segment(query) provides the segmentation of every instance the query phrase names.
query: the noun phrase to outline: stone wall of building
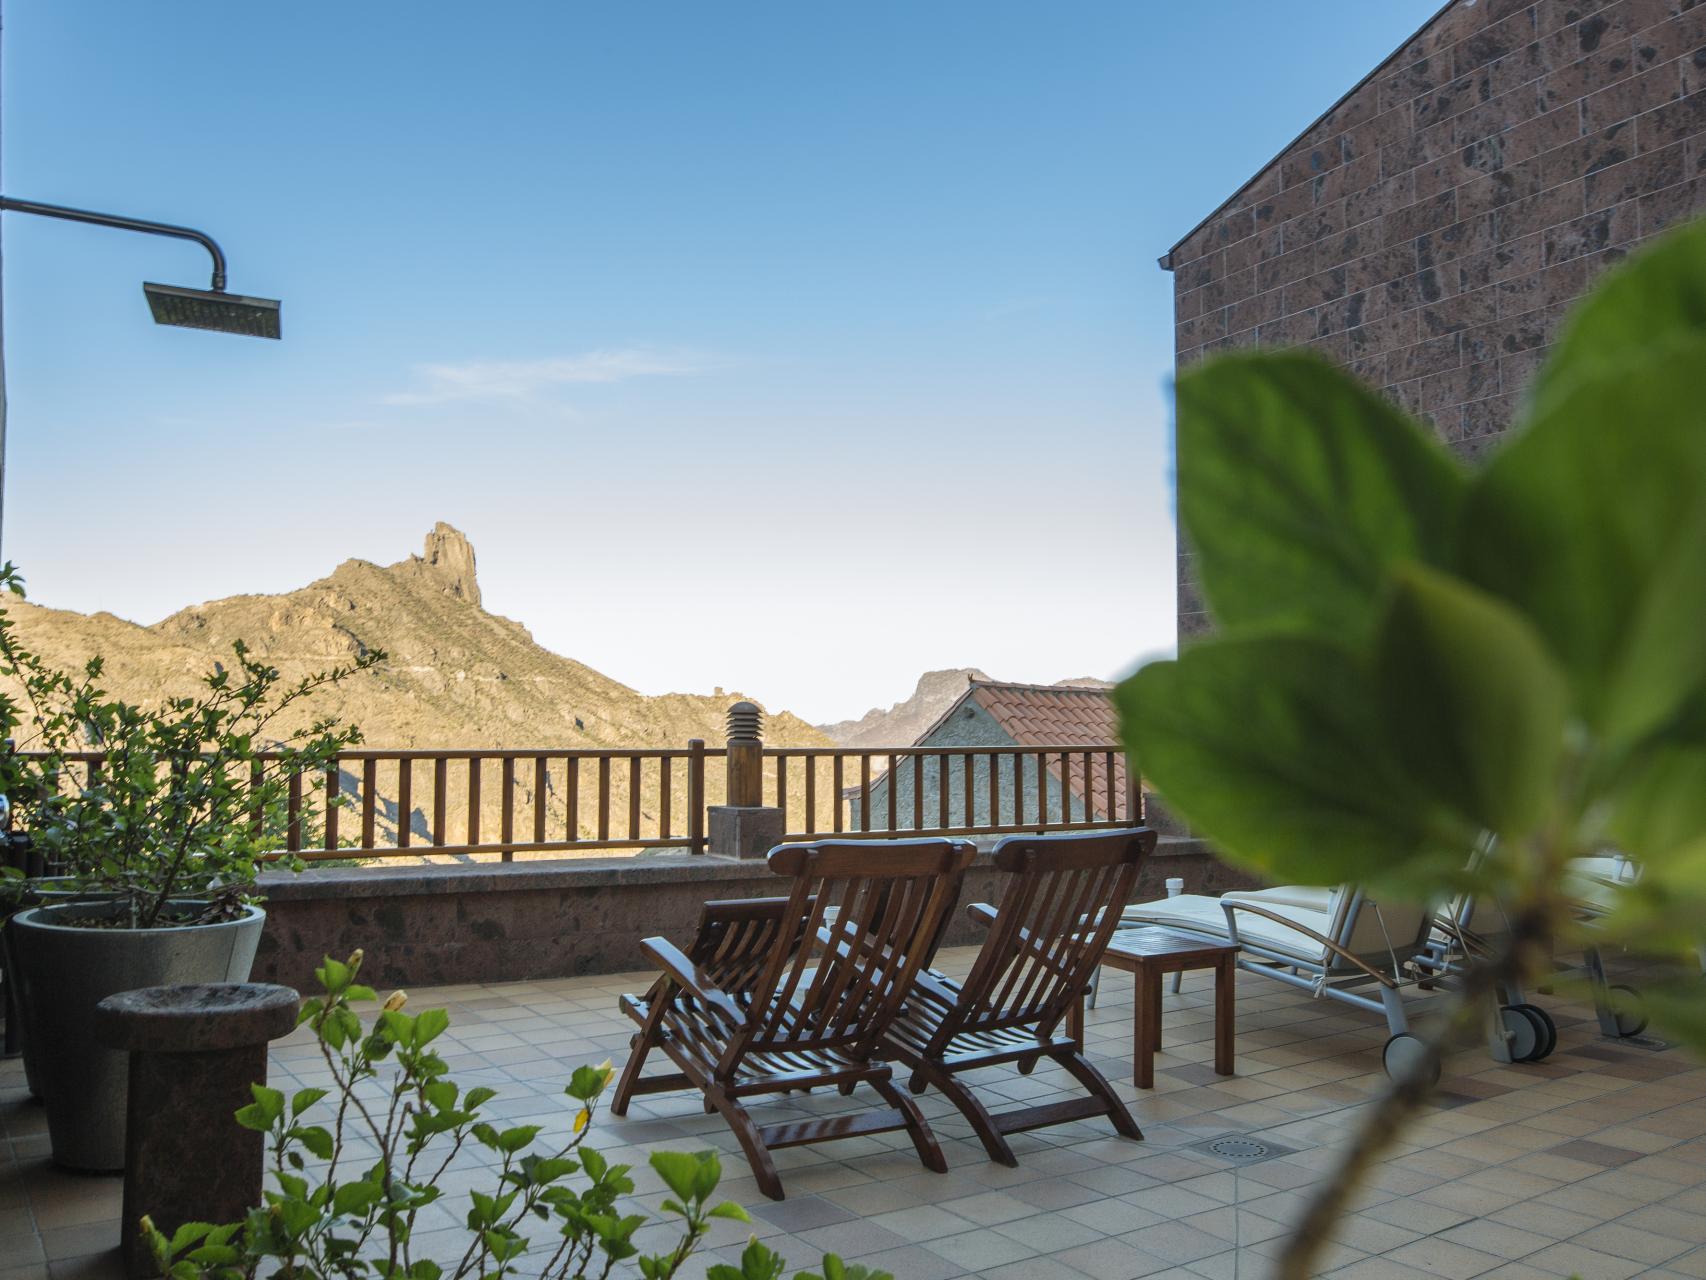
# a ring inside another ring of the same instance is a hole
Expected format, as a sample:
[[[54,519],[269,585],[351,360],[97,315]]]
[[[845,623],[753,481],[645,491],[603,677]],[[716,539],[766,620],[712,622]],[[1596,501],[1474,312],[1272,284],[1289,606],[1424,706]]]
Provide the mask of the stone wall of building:
[[[1456,0],[1174,249],[1177,361],[1181,368],[1224,346],[1307,344],[1326,352],[1425,420],[1459,453],[1478,456],[1509,426],[1519,396],[1557,334],[1561,316],[1595,276],[1639,241],[1706,209],[1706,4],[1691,0]],[[1179,602],[1180,637],[1202,632],[1208,624],[1182,547]]]

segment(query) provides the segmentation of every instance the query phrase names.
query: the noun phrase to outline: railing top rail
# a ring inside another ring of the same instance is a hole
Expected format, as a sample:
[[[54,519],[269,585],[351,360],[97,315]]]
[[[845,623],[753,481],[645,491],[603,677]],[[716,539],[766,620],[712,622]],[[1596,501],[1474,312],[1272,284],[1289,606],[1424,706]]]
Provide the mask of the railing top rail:
[[[698,753],[709,759],[726,756],[726,748],[709,746],[697,753],[688,748],[646,748],[602,749],[550,748],[351,749],[338,752],[336,758],[345,762],[378,761],[400,761],[539,759],[684,759]],[[103,761],[108,753],[100,751],[60,752],[60,758],[72,763],[97,763]],[[34,750],[19,750],[16,754],[24,758],[41,759],[56,753]],[[265,761],[283,759],[283,753],[275,750],[255,752],[256,757]]]
[[[764,754],[770,757],[840,756],[844,758],[866,758],[879,756],[1004,755],[1068,754],[1124,752],[1124,745],[1116,742],[1026,745],[917,745],[890,747],[765,747]]]

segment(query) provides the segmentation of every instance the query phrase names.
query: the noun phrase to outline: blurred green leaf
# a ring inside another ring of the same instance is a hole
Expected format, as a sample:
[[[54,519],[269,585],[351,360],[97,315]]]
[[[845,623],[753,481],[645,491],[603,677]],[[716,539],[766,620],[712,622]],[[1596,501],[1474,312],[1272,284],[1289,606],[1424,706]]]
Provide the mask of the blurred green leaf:
[[[1515,838],[1535,827],[1554,799],[1567,707],[1565,681],[1527,620],[1504,604],[1444,574],[1413,565],[1402,568],[1378,636],[1377,669],[1378,693],[1389,735],[1410,775],[1472,824]]]
[[[1706,681],[1706,512],[1706,338],[1698,338],[1637,363],[1616,366],[1597,378],[1575,380],[1524,433],[1497,455],[1473,488],[1464,511],[1461,561],[1465,577],[1517,606],[1530,618],[1567,673],[1578,710],[1593,731],[1616,749],[1664,725]]]
[[[1600,280],[1590,294],[1578,304],[1529,392],[1534,413],[1543,414],[1557,406],[1579,382],[1593,380],[1630,361],[1642,362],[1665,345],[1706,335],[1706,223],[1693,222],[1669,234]]]
[[[1150,663],[1116,689],[1123,736],[1137,767],[1174,809],[1226,854],[1286,881],[1308,883],[1410,883],[1415,876],[1462,865],[1475,832],[1446,821],[1410,783],[1391,753],[1391,734],[1380,718],[1371,677],[1361,661],[1340,645],[1300,634],[1210,639],[1191,647],[1178,660]]]
[[[1303,352],[1229,354],[1198,365],[1181,376],[1178,385],[1179,511],[1203,593],[1218,623],[1230,627],[1258,624],[1317,630],[1354,642],[1372,632],[1387,569],[1401,559],[1443,565],[1449,558],[1466,481],[1458,464],[1390,403],[1317,355]]]
[[[1648,752],[1627,770],[1616,789],[1609,833],[1620,849],[1645,862],[1656,863],[1679,848],[1706,837],[1706,745],[1696,747],[1661,745]]]

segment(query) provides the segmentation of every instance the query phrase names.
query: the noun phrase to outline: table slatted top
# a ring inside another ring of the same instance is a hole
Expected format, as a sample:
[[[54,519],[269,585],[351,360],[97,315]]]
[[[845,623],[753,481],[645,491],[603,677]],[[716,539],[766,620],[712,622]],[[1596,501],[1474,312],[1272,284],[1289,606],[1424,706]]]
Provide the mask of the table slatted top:
[[[1156,926],[1141,926],[1117,930],[1110,942],[1107,955],[1130,960],[1142,960],[1162,958],[1181,960],[1201,958],[1206,964],[1239,949],[1236,945],[1207,936]]]

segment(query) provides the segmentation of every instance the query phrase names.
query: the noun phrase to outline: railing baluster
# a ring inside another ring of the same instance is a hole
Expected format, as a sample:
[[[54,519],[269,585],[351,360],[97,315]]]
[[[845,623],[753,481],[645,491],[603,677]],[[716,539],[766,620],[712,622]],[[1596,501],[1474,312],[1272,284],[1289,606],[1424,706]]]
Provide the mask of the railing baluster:
[[[845,807],[843,800],[843,755],[838,750],[832,757],[832,777],[834,812],[833,830],[837,834],[842,833],[844,824],[843,811]]]
[[[328,851],[335,851],[338,847],[338,827],[339,807],[336,803],[340,795],[341,783],[341,769],[335,761],[326,768],[325,791],[324,848]]]
[[[448,756],[440,755],[434,758],[433,807],[432,840],[435,845],[441,846],[445,844],[447,801],[448,769]]]
[[[816,795],[817,755],[808,755],[804,758],[805,766],[805,821],[803,829],[806,834],[815,834],[817,829]]]
[[[868,751],[860,754],[860,831],[870,831],[870,770],[871,756]]]
[[[1015,765],[1015,776],[1013,788],[1014,811],[1013,826],[1022,826],[1025,820],[1024,816],[1026,788],[1024,775],[1025,767],[1025,756],[1015,752],[1011,757]]]
[[[542,755],[534,759],[534,791],[533,822],[534,842],[541,843],[545,842],[547,826],[548,768],[548,758]],[[572,831],[568,838],[574,838]]]
[[[774,756],[776,771],[776,806],[782,815],[784,830],[791,829],[788,819],[788,757],[784,756]]]
[[[363,761],[362,794],[361,847],[370,850],[375,847],[377,806],[377,760],[370,757]]]
[[[660,783],[659,834],[661,842],[670,839],[674,759],[666,755],[660,761]]]
[[[408,849],[411,845],[412,837],[412,791],[413,763],[410,758],[404,757],[399,760],[398,805],[396,825],[398,848]]]
[[[597,810],[598,827],[597,825],[598,838],[601,842],[609,839],[610,799],[611,769],[609,757],[601,755],[598,759]]]
[[[261,759],[251,760],[250,781],[250,794],[252,802],[250,817],[252,835],[256,840],[261,837],[264,824],[264,812],[258,796],[264,779],[264,765]]]
[[[481,821],[481,802],[482,762],[479,756],[470,756],[468,760],[467,804],[467,844],[476,845],[480,844]]]
[[[969,828],[975,825],[974,773],[972,753],[966,752],[961,755],[962,771],[962,826]]]
[[[923,829],[924,758],[922,752],[916,752],[912,755],[913,769],[913,798],[912,829],[916,831]]]
[[[568,756],[566,760],[566,788],[567,805],[566,809],[567,831],[566,840],[575,841],[580,840],[578,811],[580,786],[579,771],[579,756]]]
[[[1093,786],[1092,761],[1091,753],[1085,751],[1081,756],[1081,761],[1083,784],[1082,790],[1081,821],[1092,822],[1096,820],[1092,799]]]
[[[500,839],[504,846],[502,861],[511,862],[514,858],[514,807],[515,759],[506,755],[501,761],[501,781]]]
[[[1000,757],[993,752],[988,755],[989,778],[988,782],[989,816],[988,825],[993,827],[1002,825],[1001,816],[1001,786],[999,765]]]
[[[1115,777],[1115,755],[1111,752],[1104,752],[1104,790],[1106,798],[1106,819],[1111,822],[1118,820],[1117,809],[1119,798],[1116,788]]]
[[[1036,756],[1038,792],[1037,827],[1046,826],[1048,821],[1049,799],[1049,790],[1046,754],[1039,751]]]
[[[628,839],[636,839],[640,838],[641,796],[641,757],[637,754],[629,757]]]
[[[898,756],[892,750],[887,757],[887,829],[893,831],[897,829],[897,785],[898,781],[897,762]]]
[[[688,799],[689,841],[692,854],[702,854],[705,850],[704,822],[705,818],[704,741],[692,738],[688,745]]]
[[[302,777],[300,771],[292,770],[289,776],[288,785],[287,814],[287,851],[298,853],[301,849]]]
[[[937,757],[938,769],[938,827],[944,829],[949,828],[950,802],[950,784],[949,755],[941,752]]]

